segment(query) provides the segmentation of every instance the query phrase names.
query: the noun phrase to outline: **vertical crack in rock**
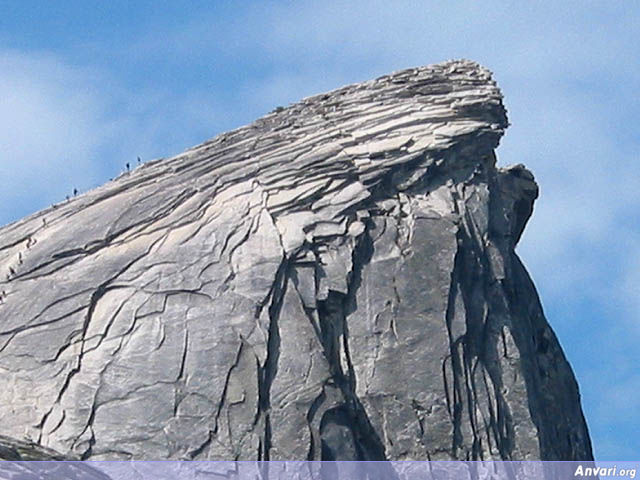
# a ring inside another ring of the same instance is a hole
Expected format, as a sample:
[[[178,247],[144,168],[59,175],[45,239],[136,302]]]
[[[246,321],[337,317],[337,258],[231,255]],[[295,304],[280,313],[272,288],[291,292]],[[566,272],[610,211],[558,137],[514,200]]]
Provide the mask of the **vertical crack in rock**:
[[[0,449],[23,444],[52,448],[65,456],[96,460],[164,459],[225,460],[405,460],[496,459],[590,460],[593,454],[574,375],[544,315],[534,286],[515,252],[539,191],[531,173],[521,165],[497,169],[494,151],[508,124],[502,96],[490,72],[474,62],[461,60],[405,70],[305,99],[170,158],[150,161],[93,190],[0,229]]]
[[[447,320],[451,349],[450,357],[452,376],[452,413],[453,431],[451,455],[455,458],[476,460],[491,457],[494,450],[500,458],[511,459],[514,454],[514,425],[508,402],[504,401],[502,379],[504,374],[496,362],[499,347],[503,344],[503,331],[495,324],[500,322],[494,304],[504,296],[497,285],[486,251],[486,243],[490,241],[489,228],[490,215],[480,215],[481,226],[470,211],[478,207],[476,201],[479,194],[490,195],[485,175],[474,172],[470,181],[463,184],[463,194],[452,195],[458,205],[457,211],[461,214],[461,226],[457,234],[457,251],[451,278],[447,311]],[[458,326],[453,328],[457,320]]]
[[[268,310],[269,320],[269,325],[267,347],[267,355],[264,364],[258,369],[259,393],[259,408],[256,421],[262,421],[264,430],[258,454],[258,460],[270,461],[271,437],[271,430],[270,411],[271,401],[270,394],[271,386],[276,375],[278,367],[280,340],[280,334],[278,324],[278,319],[282,306],[287,286],[287,276],[288,264],[286,260],[281,263],[276,276],[270,296],[271,300]]]
[[[347,293],[343,293],[329,290],[326,300],[318,301],[318,310],[320,329],[320,338],[333,380],[341,391],[344,403],[325,412],[320,424],[322,448],[320,460],[343,460],[350,459],[379,461],[386,459],[383,445],[371,424],[365,409],[356,394],[356,378],[349,350],[348,314],[357,309],[356,293],[361,281],[362,267],[370,260],[372,252],[372,242],[365,228],[356,241],[351,258],[352,270],[347,273]]]

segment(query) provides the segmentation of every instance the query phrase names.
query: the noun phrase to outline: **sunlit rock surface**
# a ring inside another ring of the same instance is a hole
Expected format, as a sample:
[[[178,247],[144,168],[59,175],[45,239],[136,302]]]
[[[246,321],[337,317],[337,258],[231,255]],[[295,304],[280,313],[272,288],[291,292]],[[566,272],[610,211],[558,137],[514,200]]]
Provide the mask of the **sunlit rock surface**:
[[[277,110],[248,126],[221,135],[174,158],[151,161],[94,190],[0,229],[0,425],[4,436],[29,439],[63,454],[86,459],[417,459],[592,459],[591,447],[574,376],[543,313],[533,284],[514,251],[539,191],[531,173],[521,165],[497,169],[494,151],[507,125],[501,94],[488,70],[470,61],[454,61],[400,72],[319,95]]]

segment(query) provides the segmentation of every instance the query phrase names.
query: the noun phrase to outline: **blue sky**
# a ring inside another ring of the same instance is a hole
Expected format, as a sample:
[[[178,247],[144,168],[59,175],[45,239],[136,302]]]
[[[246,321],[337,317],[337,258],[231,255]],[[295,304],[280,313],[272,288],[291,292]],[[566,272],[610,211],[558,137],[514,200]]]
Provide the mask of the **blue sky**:
[[[497,152],[500,164],[525,163],[535,174],[542,193],[518,250],[539,289],[548,320],[556,331],[577,376],[597,459],[606,460],[640,460],[640,154],[640,53],[640,7],[636,2],[468,1],[262,1],[80,1],[0,1],[0,224],[5,224],[62,199],[75,188],[84,191],[107,181],[139,156],[146,160],[176,154],[221,132],[249,122],[275,108],[306,96],[401,69],[456,58],[475,59],[491,69],[503,90],[512,125]]]

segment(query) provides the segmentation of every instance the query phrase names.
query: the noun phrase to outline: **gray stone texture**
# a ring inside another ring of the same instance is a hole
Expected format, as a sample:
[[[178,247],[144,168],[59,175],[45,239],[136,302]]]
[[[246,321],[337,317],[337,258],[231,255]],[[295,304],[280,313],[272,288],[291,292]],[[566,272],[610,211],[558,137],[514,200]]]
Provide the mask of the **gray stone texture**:
[[[531,173],[521,165],[497,169],[494,151],[508,123],[501,94],[488,70],[471,61],[452,62],[407,70],[305,99],[171,158],[149,162],[96,189],[0,229],[0,433],[13,438],[25,438],[70,457],[85,459],[393,460],[500,459],[588,460],[593,456],[574,375],[542,311],[533,283],[514,251],[539,191]]]

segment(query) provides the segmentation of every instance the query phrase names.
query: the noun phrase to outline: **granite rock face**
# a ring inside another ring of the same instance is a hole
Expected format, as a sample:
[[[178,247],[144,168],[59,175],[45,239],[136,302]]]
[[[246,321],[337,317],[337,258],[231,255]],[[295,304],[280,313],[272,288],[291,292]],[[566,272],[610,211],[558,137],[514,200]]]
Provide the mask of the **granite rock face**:
[[[508,123],[501,95],[489,71],[470,61],[456,61],[403,71],[303,100],[171,158],[149,162],[101,187],[0,229],[0,434],[28,439],[64,454],[85,459],[391,459],[508,459],[591,460],[592,454],[576,381],[552,330],[545,319],[533,283],[514,251],[539,191],[531,173],[521,165],[497,169],[494,151]]]

